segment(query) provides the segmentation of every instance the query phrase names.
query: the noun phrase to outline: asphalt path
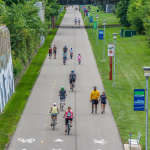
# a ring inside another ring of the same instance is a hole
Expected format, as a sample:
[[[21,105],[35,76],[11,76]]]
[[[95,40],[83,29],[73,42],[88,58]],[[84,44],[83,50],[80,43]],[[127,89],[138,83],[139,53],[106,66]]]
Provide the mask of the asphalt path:
[[[104,89],[102,82],[92,50],[87,34],[85,29],[81,28],[59,28],[57,33],[53,41],[53,45],[55,44],[57,47],[57,57],[55,60],[54,58],[50,59],[47,57],[44,63],[39,76],[35,84],[31,94],[29,98],[16,130],[13,136],[10,144],[8,150],[123,150],[123,146],[121,142],[120,136],[117,128],[108,101],[106,107],[106,113],[101,115],[100,105],[98,105],[98,114],[91,114],[90,92],[93,90],[93,86],[97,86],[97,88],[101,94]],[[64,108],[65,110],[69,105],[74,112],[73,126],[69,136],[65,132],[65,119],[63,118],[64,112],[60,110],[60,112],[58,115],[58,122],[54,131],[50,125],[50,121],[51,115],[49,112],[50,108],[55,101],[59,107],[59,99],[58,95],[61,86],[64,86],[67,92],[66,104]],[[74,25],[74,17],[81,17],[80,11],[75,11],[73,7],[69,7],[61,24],[62,26],[70,24]],[[63,65],[62,52],[62,48],[66,45],[69,49],[72,47],[74,51],[73,60],[68,57],[66,65]],[[73,93],[70,89],[69,84],[69,74],[73,69],[77,75],[76,85]],[[77,56],[80,53],[82,56],[82,61],[81,65],[78,65]],[[81,25],[83,25],[83,21],[81,18]],[[56,142],[59,138],[61,142]]]

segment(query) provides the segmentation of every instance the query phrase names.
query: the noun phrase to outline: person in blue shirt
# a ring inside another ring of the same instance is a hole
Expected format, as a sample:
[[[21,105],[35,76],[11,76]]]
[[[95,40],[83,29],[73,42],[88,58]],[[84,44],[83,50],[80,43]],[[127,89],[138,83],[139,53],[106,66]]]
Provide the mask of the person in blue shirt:
[[[102,114],[105,113],[105,108],[107,96],[106,97],[105,91],[103,91],[101,96],[100,97],[99,102],[101,99],[101,108]]]
[[[67,58],[67,53],[63,53],[63,64],[65,65]]]

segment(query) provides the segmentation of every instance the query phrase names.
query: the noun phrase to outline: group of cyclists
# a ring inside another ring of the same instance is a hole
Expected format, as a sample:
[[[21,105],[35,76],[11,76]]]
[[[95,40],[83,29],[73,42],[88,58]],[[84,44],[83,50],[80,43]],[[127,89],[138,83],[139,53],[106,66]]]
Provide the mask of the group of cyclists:
[[[72,111],[70,105],[67,110],[66,109],[65,113],[63,117],[65,118],[65,132],[67,132],[67,126],[69,119],[70,121],[70,127],[72,127],[73,115],[73,109]],[[55,117],[56,121],[56,125],[57,123],[57,114],[59,114],[59,110],[57,106],[56,107],[56,103],[54,103],[53,106],[52,106],[50,111],[51,115],[51,125],[52,127],[53,117]],[[62,106],[62,102],[65,106],[65,101],[67,94],[64,86],[62,86],[60,92],[59,90],[59,95],[57,96],[60,96],[60,110]],[[77,77],[75,73],[74,74],[74,70],[73,69],[69,75],[70,90],[72,87],[73,89],[72,84],[73,81],[73,85],[75,88],[75,82]]]

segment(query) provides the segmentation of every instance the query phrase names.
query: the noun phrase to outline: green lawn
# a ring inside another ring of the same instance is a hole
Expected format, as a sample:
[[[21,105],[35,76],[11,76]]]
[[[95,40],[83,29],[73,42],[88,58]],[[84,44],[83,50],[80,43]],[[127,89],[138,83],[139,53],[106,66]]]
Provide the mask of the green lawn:
[[[150,66],[150,52],[146,46],[146,37],[143,35],[138,35],[131,38],[123,38],[119,36],[119,30],[123,27],[115,27],[113,28],[106,28],[105,53],[106,62],[102,62],[103,56],[103,41],[99,40],[98,46],[96,46],[96,36],[93,36],[93,29],[88,28],[87,31],[90,42],[92,46],[93,51],[102,80],[104,85],[113,114],[119,130],[121,137],[123,143],[128,143],[129,133],[131,131],[133,135],[137,135],[140,130],[142,137],[141,138],[140,143],[143,149],[145,149],[145,112],[137,112],[133,111],[133,103],[134,99],[133,95],[134,93],[134,89],[144,89],[146,86],[146,79],[144,76],[144,72],[142,68],[144,66]],[[116,87],[112,87],[113,83],[113,79],[111,82],[109,79],[109,59],[107,55],[107,44],[113,43],[113,38],[112,33],[118,33],[116,44]],[[150,111],[149,113],[149,119],[150,117]],[[150,126],[150,120],[149,122],[149,128]],[[149,134],[150,135],[150,131],[149,129]],[[149,141],[150,140],[150,136],[149,137]],[[149,107],[150,109],[150,102]],[[149,143],[150,148],[150,141]],[[149,98],[150,101],[150,95]]]
[[[62,13],[60,13],[59,17],[55,24],[57,26],[59,26],[60,25],[63,18],[66,12],[66,10],[62,10]]]
[[[102,11],[97,12],[98,8],[98,6],[96,6],[90,5],[91,9],[91,16],[93,16],[92,10],[93,11],[94,9],[94,21],[97,21],[96,16],[97,15],[99,15],[98,24],[99,25],[103,25],[103,22],[101,22],[105,20],[106,21],[106,25],[119,24],[120,24],[119,21],[118,17],[117,19],[116,16],[112,13],[105,13]],[[84,12],[82,8],[81,10],[82,16],[84,20],[84,24],[87,25],[89,25],[89,17],[87,16],[84,17]],[[85,7],[88,8],[88,6]],[[92,26],[92,23],[91,24]]]

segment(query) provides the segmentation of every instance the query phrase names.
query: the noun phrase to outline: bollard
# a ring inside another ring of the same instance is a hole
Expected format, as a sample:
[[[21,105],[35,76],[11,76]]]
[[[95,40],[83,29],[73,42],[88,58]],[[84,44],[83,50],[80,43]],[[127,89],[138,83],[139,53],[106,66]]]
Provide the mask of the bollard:
[[[131,139],[132,133],[131,132],[129,133],[130,139],[130,150],[131,150]]]

